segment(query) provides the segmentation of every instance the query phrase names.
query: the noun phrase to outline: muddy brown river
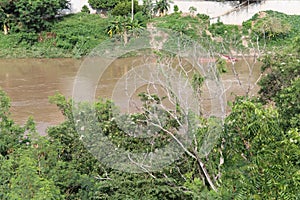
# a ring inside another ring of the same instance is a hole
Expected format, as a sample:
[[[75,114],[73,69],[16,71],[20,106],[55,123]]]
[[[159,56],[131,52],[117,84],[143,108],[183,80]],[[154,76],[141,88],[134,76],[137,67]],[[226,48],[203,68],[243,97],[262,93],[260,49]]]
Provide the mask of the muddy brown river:
[[[37,124],[37,129],[41,134],[45,134],[46,127],[58,124],[64,120],[64,118],[56,106],[49,103],[48,98],[58,92],[62,93],[69,98],[72,96],[73,84],[78,71],[83,60],[71,59],[4,59],[0,61],[0,86],[9,96],[11,100],[11,110],[12,118],[19,124],[24,124],[29,116],[33,116]],[[256,83],[260,76],[260,68],[258,63],[254,64],[249,57],[247,60],[241,59],[233,65],[229,62],[227,66],[228,72],[222,75],[223,84],[226,91],[227,100],[233,100],[236,95],[245,95],[248,91],[250,95],[255,95],[259,89]],[[108,70],[101,79],[101,86],[98,86],[97,95],[107,98],[110,97],[115,84],[118,80],[128,69],[132,64],[132,58],[123,58],[116,61]]]

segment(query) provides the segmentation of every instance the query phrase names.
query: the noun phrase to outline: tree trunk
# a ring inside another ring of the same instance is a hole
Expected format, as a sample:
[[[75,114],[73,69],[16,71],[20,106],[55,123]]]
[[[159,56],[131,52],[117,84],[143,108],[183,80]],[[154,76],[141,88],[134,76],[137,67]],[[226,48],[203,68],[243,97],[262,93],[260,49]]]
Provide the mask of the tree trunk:
[[[198,164],[202,170],[205,176],[207,181],[212,189],[216,192],[217,192],[217,189],[212,180],[204,164],[199,157],[197,152],[196,151],[192,152],[194,153],[194,157],[195,156],[198,163]]]
[[[3,27],[4,33],[4,35],[7,35],[8,33],[8,26],[4,23]]]

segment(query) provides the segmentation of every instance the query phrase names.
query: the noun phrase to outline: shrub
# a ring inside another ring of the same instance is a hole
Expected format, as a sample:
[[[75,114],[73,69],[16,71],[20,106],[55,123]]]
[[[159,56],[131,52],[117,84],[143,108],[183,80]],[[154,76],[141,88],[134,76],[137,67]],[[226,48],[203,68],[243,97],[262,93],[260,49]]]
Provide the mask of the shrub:
[[[270,40],[271,39],[281,38],[287,35],[291,30],[291,26],[289,23],[282,19],[275,17],[268,16],[257,20],[253,28],[253,32],[254,32],[260,36],[260,38],[266,38]]]
[[[81,10],[82,13],[90,13],[90,12],[89,8],[85,5],[84,5]]]
[[[111,13],[112,15],[117,16],[125,16],[129,15],[132,11],[131,12],[132,6],[132,5],[131,1],[123,1],[119,3],[113,8],[113,9]],[[142,10],[141,7],[142,6],[139,6],[137,1],[135,0],[134,1],[134,13],[136,13]]]
[[[179,11],[179,7],[176,5],[174,5],[174,12],[178,12]]]
[[[146,27],[148,19],[148,17],[144,15],[142,11],[137,12],[134,16],[134,19],[138,21],[138,22],[142,27]]]

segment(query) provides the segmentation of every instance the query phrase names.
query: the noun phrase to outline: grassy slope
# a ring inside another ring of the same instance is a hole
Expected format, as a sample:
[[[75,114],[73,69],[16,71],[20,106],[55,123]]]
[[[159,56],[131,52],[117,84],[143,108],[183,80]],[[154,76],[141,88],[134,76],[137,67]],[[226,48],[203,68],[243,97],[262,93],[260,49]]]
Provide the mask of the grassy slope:
[[[80,13],[66,16],[59,20],[48,32],[56,33],[56,38],[46,38],[46,33],[43,33],[44,40],[41,42],[35,42],[39,39],[37,34],[25,34],[17,33],[6,35],[0,34],[0,58],[16,58],[33,57],[40,58],[44,57],[48,58],[55,57],[80,57],[88,54],[91,50],[108,37],[105,30],[110,20],[101,18],[97,15],[91,15]],[[171,15],[152,19],[150,22],[154,23],[158,27],[170,29],[183,34],[186,34],[194,39],[201,41],[204,47],[211,48],[208,45],[214,44],[215,51],[225,53],[229,50],[224,48],[224,46],[229,46],[232,44],[241,47],[241,36],[247,34],[246,22],[244,27],[240,27],[233,25],[225,25],[221,23],[210,25],[205,15],[199,15],[194,17],[188,16],[182,16],[179,12]],[[276,38],[268,41],[267,46],[269,49],[276,48],[281,48],[290,44],[292,40],[300,34],[300,16],[290,16],[276,12],[268,12],[274,16],[285,20],[290,24],[292,28],[289,34],[283,38]],[[210,36],[206,35],[208,29],[214,39],[212,41]],[[217,38],[223,38],[223,44],[219,43]],[[251,22],[251,20],[255,20],[255,17],[248,21],[248,26]]]
[[[256,37],[253,36],[255,35],[252,30],[250,36],[248,29],[252,29],[251,27],[252,21],[256,21],[258,18],[258,14],[248,21],[244,22],[243,26],[231,25],[225,25],[220,22],[213,24],[209,24],[209,22],[205,20],[204,16],[197,16],[193,17],[189,16],[183,16],[179,13],[175,13],[170,15],[158,18],[155,18],[151,21],[156,24],[157,27],[171,29],[178,32],[181,32],[188,35],[192,38],[197,40],[205,47],[216,52],[223,53],[227,54],[230,50],[230,49],[238,53],[240,51],[247,52],[247,51],[242,44],[242,38],[253,38],[252,42],[256,43]],[[280,21],[286,22],[290,25],[291,29],[287,35],[275,37],[267,40],[260,39],[260,48],[266,47],[265,51],[270,51],[276,49],[280,49],[284,48],[292,43],[295,38],[300,35],[300,15],[288,15],[281,13],[273,11],[267,11],[268,15],[277,19]],[[207,35],[208,32],[211,35]]]
[[[266,45],[267,45],[268,50],[280,49],[285,48],[292,44],[295,38],[300,36],[300,15],[287,15],[279,12],[273,11],[266,11],[266,13],[270,16],[278,19],[289,24],[291,28],[291,29],[287,36],[286,34],[283,38],[282,36],[280,37],[273,38],[272,40],[267,41]],[[245,23],[257,20],[258,16],[258,14],[256,14],[249,20],[245,22]]]

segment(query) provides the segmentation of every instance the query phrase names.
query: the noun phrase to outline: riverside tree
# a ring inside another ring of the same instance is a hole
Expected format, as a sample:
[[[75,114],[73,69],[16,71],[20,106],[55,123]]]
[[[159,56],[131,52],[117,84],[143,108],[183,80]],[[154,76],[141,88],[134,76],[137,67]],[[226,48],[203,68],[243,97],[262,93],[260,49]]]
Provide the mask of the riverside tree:
[[[11,0],[0,0],[0,16],[1,20],[0,23],[3,27],[3,31],[7,34],[10,31],[19,32],[17,31],[28,32],[39,32],[48,28],[55,19],[58,14],[64,9],[69,9],[69,0],[34,0],[36,1],[18,0],[15,1]]]
[[[170,4],[168,0],[158,0],[160,1],[156,1],[154,8],[153,8],[155,13],[157,13],[162,16],[166,14],[168,11],[170,7]]]
[[[100,12],[107,11],[112,9],[119,3],[123,1],[117,0],[88,0],[88,2],[93,9],[100,10]]]

